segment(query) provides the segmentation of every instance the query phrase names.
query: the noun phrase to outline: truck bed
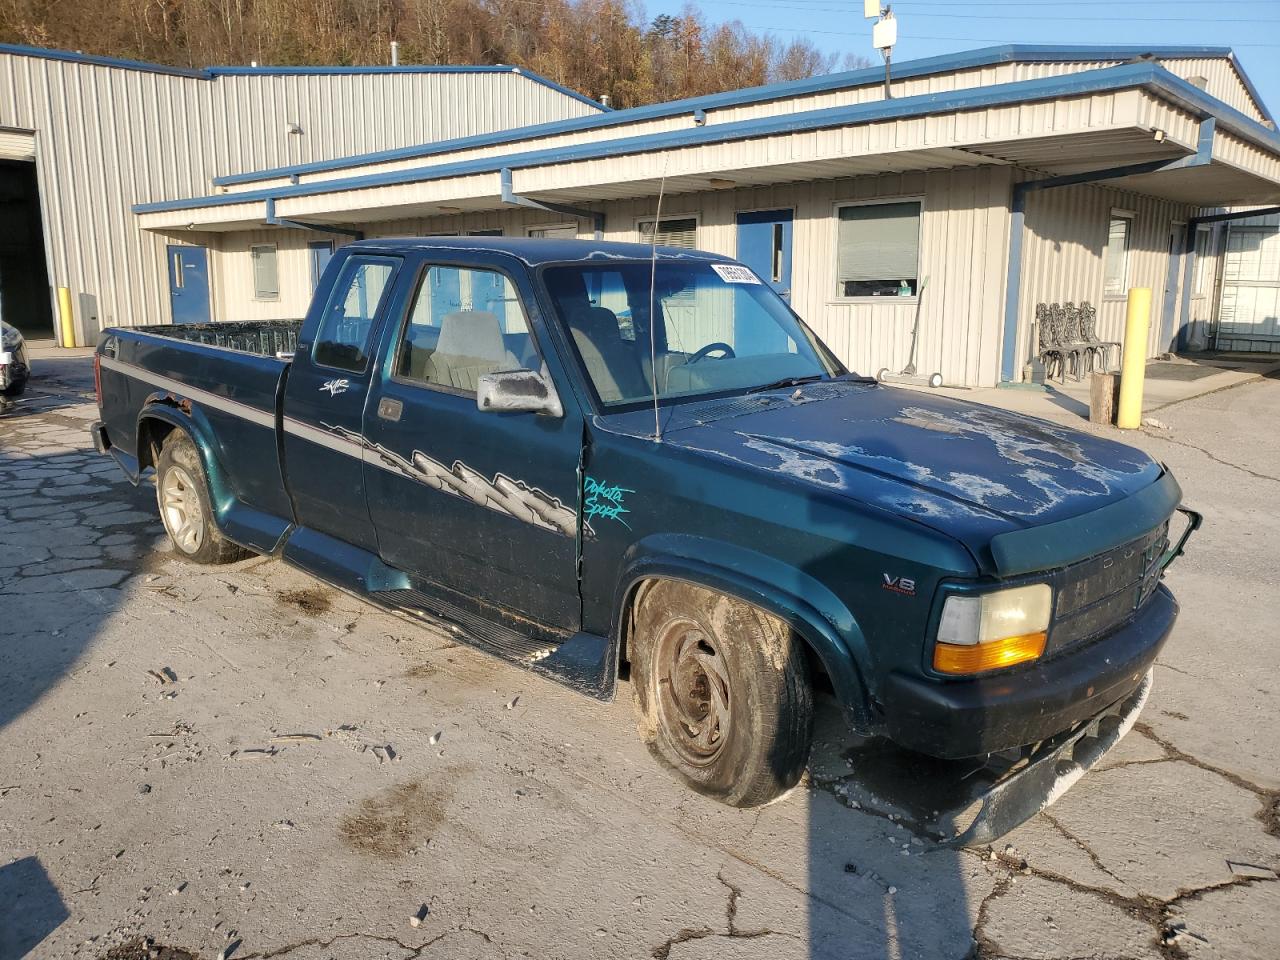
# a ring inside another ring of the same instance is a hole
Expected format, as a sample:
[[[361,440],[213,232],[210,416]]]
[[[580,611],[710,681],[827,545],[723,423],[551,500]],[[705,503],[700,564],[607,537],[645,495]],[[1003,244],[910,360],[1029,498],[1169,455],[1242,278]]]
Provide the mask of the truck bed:
[[[299,319],[283,320],[228,322],[178,325],[174,324],[141,326],[129,328],[136,332],[202,344],[275,358],[278,352],[294,352],[303,320]]]

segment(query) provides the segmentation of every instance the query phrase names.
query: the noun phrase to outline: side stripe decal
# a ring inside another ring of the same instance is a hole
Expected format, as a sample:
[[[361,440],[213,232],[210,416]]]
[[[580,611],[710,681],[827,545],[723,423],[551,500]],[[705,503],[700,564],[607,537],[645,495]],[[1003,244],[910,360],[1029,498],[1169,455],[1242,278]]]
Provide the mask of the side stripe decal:
[[[275,428],[274,414],[245,403],[148,371],[138,366],[105,356],[100,356],[100,363],[102,367],[116,371],[169,391],[180,397],[188,398],[214,408],[243,418],[264,427]]]

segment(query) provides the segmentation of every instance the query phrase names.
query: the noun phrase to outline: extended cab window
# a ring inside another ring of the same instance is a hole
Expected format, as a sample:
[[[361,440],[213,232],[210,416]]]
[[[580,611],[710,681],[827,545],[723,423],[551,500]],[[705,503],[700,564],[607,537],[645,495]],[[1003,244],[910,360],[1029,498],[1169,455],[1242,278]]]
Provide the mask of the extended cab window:
[[[433,264],[423,272],[402,332],[393,373],[400,378],[428,385],[474,394],[479,378],[485,374],[518,369],[541,369],[541,359],[531,338],[524,310],[512,282],[500,271]]]
[[[369,346],[375,317],[388,290],[395,263],[391,260],[353,257],[346,262],[334,288],[317,331],[313,357],[315,364],[356,372],[362,372],[367,365]]]

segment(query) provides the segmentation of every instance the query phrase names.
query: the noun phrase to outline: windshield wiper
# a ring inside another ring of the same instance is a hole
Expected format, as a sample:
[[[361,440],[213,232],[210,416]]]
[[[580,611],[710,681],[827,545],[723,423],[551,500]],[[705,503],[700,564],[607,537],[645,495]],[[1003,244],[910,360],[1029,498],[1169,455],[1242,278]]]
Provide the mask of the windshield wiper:
[[[746,393],[751,394],[801,385],[818,381],[824,379],[822,374],[814,374],[816,375],[786,377],[764,385],[748,389]]]

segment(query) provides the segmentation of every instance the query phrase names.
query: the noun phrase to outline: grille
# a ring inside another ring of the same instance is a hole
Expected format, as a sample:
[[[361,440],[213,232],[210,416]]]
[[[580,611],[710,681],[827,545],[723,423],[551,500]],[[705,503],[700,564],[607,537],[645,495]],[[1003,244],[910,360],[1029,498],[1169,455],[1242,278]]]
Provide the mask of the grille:
[[[1168,546],[1168,522],[1145,536],[1115,549],[1067,567],[1057,578],[1055,611],[1048,644],[1050,652],[1057,652],[1083,643],[1109,630],[1130,618],[1154,591],[1160,576],[1159,561]]]

